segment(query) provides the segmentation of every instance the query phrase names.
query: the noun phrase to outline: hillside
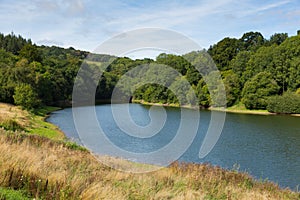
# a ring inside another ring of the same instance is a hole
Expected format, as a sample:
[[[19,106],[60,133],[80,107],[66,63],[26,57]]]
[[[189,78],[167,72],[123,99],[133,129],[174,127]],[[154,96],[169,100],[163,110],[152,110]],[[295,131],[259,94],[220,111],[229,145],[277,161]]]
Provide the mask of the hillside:
[[[154,60],[145,58],[135,60],[125,57],[118,57],[110,55],[99,55],[70,48],[66,49],[58,47],[38,46],[20,36],[0,34],[0,102],[10,103],[22,106],[26,109],[36,108],[42,105],[69,106],[72,99],[74,80],[80,67],[87,69],[84,75],[95,81],[90,83],[85,80],[81,83],[83,87],[90,84],[96,84],[95,97],[97,101],[109,100],[116,85],[126,73],[131,73],[130,83],[119,88],[121,93],[128,94],[130,84],[136,89],[132,95],[134,99],[152,103],[177,104],[186,105],[190,104],[206,108],[220,106],[212,97],[212,95],[224,92],[219,89],[225,87],[226,99],[222,104],[229,107],[243,104],[249,110],[268,110],[269,112],[295,114],[300,113],[300,48],[300,35],[290,37],[284,33],[276,33],[266,40],[260,32],[247,32],[240,38],[225,38],[212,46],[207,50],[191,52],[184,55],[161,54]],[[217,69],[220,73],[224,86],[209,85],[209,80],[214,80]],[[213,61],[217,68],[208,73],[208,63]],[[147,66],[150,70],[138,72],[134,69],[138,66]],[[141,85],[142,80],[147,80],[158,84]],[[175,71],[169,72],[166,67],[161,66],[168,66]],[[98,77],[105,66],[107,69]],[[189,83],[189,88],[182,83]],[[195,96],[190,95],[194,92]]]

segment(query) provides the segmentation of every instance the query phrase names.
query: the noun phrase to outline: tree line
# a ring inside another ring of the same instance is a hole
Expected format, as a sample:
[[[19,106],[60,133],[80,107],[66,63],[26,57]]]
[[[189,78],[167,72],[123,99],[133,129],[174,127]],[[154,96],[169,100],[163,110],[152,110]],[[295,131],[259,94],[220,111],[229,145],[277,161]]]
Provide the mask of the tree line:
[[[266,40],[260,32],[247,32],[240,39],[232,38],[225,38],[206,50],[190,53],[183,55],[161,54],[154,60],[149,58],[133,60],[126,57],[117,57],[109,55],[99,55],[70,48],[66,49],[58,47],[38,46],[20,36],[12,34],[6,35],[0,34],[0,101],[17,104],[27,109],[31,109],[43,105],[57,105],[61,106],[71,101],[74,80],[80,67],[86,65],[95,68],[100,68],[104,65],[108,66],[97,84],[97,88],[95,96],[96,100],[110,99],[115,86],[124,93],[129,93],[136,99],[156,103],[167,103],[196,104],[205,108],[216,105],[212,96],[214,92],[218,92],[219,88],[211,88],[207,82],[206,76],[214,76],[214,71],[207,75],[205,66],[199,69],[191,60],[206,60],[205,53],[210,55],[219,70],[226,92],[226,105],[231,106],[242,103],[249,109],[266,109],[271,112],[286,113],[300,113],[300,35],[290,37],[285,33],[276,33]],[[121,78],[125,76],[130,77],[130,83],[122,84]],[[149,66],[140,71],[134,70],[137,66]],[[146,76],[149,84],[141,85]],[[176,71],[166,70],[165,66],[171,67]],[[192,87],[187,87],[186,81]]]

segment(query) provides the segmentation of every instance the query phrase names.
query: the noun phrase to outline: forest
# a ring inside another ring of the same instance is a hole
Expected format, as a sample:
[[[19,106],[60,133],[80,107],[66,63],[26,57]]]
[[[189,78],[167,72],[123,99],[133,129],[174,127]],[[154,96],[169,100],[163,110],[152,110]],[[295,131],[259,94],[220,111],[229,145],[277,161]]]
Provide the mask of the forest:
[[[13,33],[6,35],[0,33],[0,102],[4,102],[19,105],[25,109],[31,110],[42,105],[71,106],[72,92],[75,78],[80,67],[86,65],[92,68],[100,68],[107,65],[98,82],[95,96],[95,100],[110,100],[115,86],[123,93],[128,93],[136,100],[141,100],[154,103],[190,105],[196,104],[203,108],[220,105],[212,97],[219,88],[210,88],[206,76],[212,76],[214,69],[210,74],[206,73],[207,68],[197,66],[190,60],[206,59],[206,54],[211,57],[220,73],[226,93],[226,107],[242,104],[248,109],[265,110],[276,113],[300,113],[300,34],[290,37],[285,33],[275,33],[267,40],[260,32],[247,32],[240,38],[225,38],[205,50],[191,52],[184,55],[161,54],[157,56],[155,60],[147,58],[133,60],[127,57],[119,57],[108,55],[92,54],[88,52],[75,49],[71,47],[66,49],[54,46],[38,46],[31,41]],[[138,66],[149,66],[141,71],[135,70]],[[130,83],[122,82],[125,77],[130,77]],[[148,84],[141,85],[142,79],[147,79]],[[169,66],[172,70],[165,66]]]

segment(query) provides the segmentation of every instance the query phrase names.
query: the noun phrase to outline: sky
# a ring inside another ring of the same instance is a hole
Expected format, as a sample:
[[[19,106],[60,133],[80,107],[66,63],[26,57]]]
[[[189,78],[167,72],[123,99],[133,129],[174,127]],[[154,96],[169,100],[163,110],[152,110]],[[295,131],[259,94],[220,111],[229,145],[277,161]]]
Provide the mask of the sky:
[[[173,30],[190,38],[202,47],[206,48],[226,37],[231,37],[240,38],[245,32],[254,31],[258,31],[262,33],[266,39],[275,33],[288,33],[290,36],[295,35],[300,28],[300,0],[225,0],[195,0],[191,1],[167,0],[163,1],[155,0],[109,0],[105,1],[97,0],[6,0],[0,0],[0,32],[7,34],[13,32],[26,38],[31,38],[33,42],[39,45],[58,46],[67,48],[71,46],[77,49],[83,50],[92,51],[99,45],[112,37],[125,31],[129,31],[141,28],[159,28]]]

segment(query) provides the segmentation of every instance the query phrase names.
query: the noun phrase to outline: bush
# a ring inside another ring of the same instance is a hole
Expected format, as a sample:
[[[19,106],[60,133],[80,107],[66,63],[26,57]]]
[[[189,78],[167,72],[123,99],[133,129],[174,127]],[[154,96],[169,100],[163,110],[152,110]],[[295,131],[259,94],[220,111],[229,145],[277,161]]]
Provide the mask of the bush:
[[[38,99],[38,95],[29,84],[21,84],[15,88],[15,94],[13,95],[14,101],[14,102],[16,105],[20,105],[23,109],[27,109],[28,110],[39,107],[41,105],[41,101]]]
[[[300,114],[300,95],[298,94],[293,93],[289,92],[285,92],[282,96],[273,96],[269,98],[268,103],[267,110],[270,112],[274,113],[293,114]]]
[[[0,186],[0,199],[7,200],[24,200],[29,199],[27,200],[31,199],[29,198],[25,195],[23,191],[21,191],[5,188],[1,188]]]

